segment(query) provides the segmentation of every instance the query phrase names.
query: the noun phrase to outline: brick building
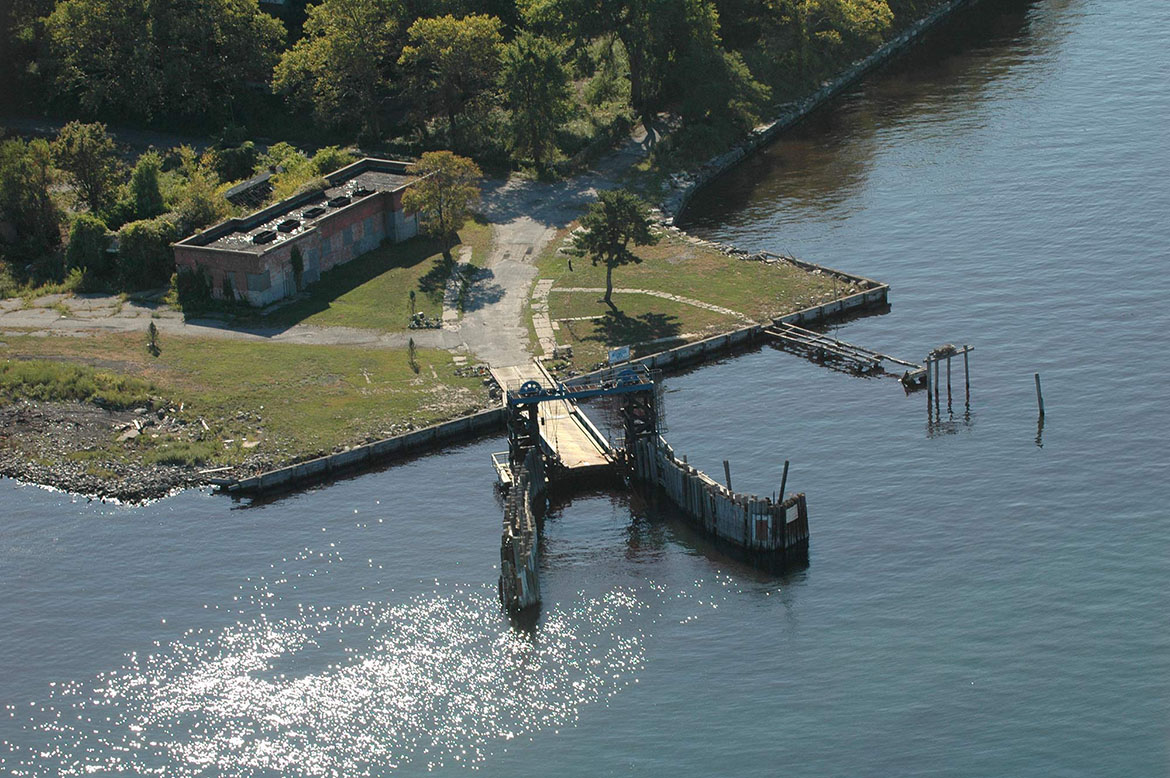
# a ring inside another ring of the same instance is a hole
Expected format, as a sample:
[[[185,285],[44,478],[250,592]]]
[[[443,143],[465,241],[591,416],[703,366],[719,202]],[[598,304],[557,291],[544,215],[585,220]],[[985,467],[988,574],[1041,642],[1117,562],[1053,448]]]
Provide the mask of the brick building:
[[[399,243],[418,234],[417,216],[403,211],[402,194],[411,181],[404,162],[366,158],[325,176],[330,185],[325,191],[296,195],[243,218],[233,218],[173,244],[177,269],[200,270],[209,275],[214,296],[223,297],[227,289],[253,306],[263,306],[298,292],[291,260],[293,246],[299,249],[303,263],[302,286],[318,281],[322,273],[380,246],[385,239]]]

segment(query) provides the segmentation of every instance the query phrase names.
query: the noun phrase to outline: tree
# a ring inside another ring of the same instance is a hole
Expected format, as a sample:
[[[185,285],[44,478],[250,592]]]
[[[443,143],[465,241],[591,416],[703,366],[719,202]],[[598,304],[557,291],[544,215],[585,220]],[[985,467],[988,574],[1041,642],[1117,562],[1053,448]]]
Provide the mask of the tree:
[[[105,124],[99,123],[86,124],[79,121],[72,121],[62,127],[52,145],[53,156],[58,167],[64,171],[75,190],[79,200],[95,213],[100,212],[115,199],[122,167],[116,155],[116,147],[112,138],[108,135]]]
[[[851,43],[873,45],[879,42],[892,23],[893,15],[886,0],[769,0],[772,11],[770,15],[779,31],[786,34],[788,46],[793,50],[797,70],[801,78],[808,78],[830,55],[833,50]]]
[[[53,71],[57,88],[76,97],[82,108],[92,113],[104,110],[121,111],[148,117],[160,106],[161,88],[155,64],[159,54],[147,5],[139,0],[64,0],[58,3],[45,22],[53,59]]]
[[[74,94],[84,108],[91,112],[122,113],[149,118],[161,113],[202,118],[208,115],[231,115],[235,99],[243,95],[249,81],[267,81],[285,32],[281,22],[260,10],[256,0],[191,0],[182,3],[163,0],[61,0],[46,21],[58,88]]]
[[[159,178],[162,161],[160,156],[155,151],[148,151],[140,156],[132,172],[129,184],[129,194],[133,209],[135,219],[150,219],[163,213],[166,209],[160,187]]]
[[[635,246],[654,245],[660,238],[650,231],[650,220],[645,203],[632,193],[625,189],[599,191],[598,201],[590,205],[580,222],[585,231],[574,234],[573,242],[577,253],[582,256],[589,256],[594,265],[604,264],[606,268],[606,292],[603,301],[613,309],[612,294],[613,287],[612,274],[614,267],[632,263],[639,263],[643,260],[630,249],[631,241]]]
[[[573,38],[578,42],[607,37],[616,38],[622,43],[629,69],[631,106],[645,120],[652,119],[662,105],[702,83],[709,75],[703,71],[690,71],[683,66],[682,59],[696,48],[721,48],[718,32],[718,12],[712,0],[626,0],[620,3],[609,0],[529,0],[525,7],[525,15],[530,25],[547,32]]]
[[[7,222],[12,228],[11,241],[7,246],[0,242],[4,258],[22,268],[24,264],[41,259],[60,245],[61,212],[50,194],[53,180],[52,156],[49,144],[45,140],[36,139],[28,142],[18,139],[0,142],[0,222]]]
[[[480,168],[470,159],[458,156],[449,151],[425,152],[419,162],[410,166],[409,171],[416,178],[403,195],[404,209],[418,214],[422,231],[440,239],[444,261],[451,262],[451,239],[465,223],[471,206],[479,201],[479,185],[482,175]]]
[[[530,154],[538,167],[545,161],[547,150],[555,146],[555,133],[560,124],[568,117],[570,106],[569,75],[562,61],[563,50],[549,39],[523,32],[503,49],[501,77],[508,105],[512,112],[511,122],[513,147],[519,153]]]
[[[459,120],[474,104],[481,102],[486,93],[497,81],[502,43],[500,19],[479,13],[461,18],[450,15],[416,20],[407,31],[410,43],[403,50],[399,63],[406,77],[406,94],[416,105],[420,125],[425,133],[425,123],[428,118],[440,115],[446,117],[453,146],[457,149],[465,148]]]
[[[378,135],[381,103],[389,90],[392,71],[402,47],[402,30],[406,13],[401,0],[324,0],[308,8],[303,37],[282,55],[273,75],[273,88],[311,105],[319,121],[331,125],[347,122],[361,123],[363,130]]]

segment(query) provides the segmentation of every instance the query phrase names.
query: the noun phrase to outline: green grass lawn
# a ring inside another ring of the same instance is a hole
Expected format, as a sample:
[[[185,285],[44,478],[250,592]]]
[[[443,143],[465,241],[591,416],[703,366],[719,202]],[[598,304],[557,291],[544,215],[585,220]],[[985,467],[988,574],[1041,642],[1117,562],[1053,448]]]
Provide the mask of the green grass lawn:
[[[844,293],[840,282],[787,265],[773,265],[730,257],[709,246],[694,245],[666,231],[657,245],[634,249],[644,261],[614,269],[614,289],[631,288],[655,290],[723,307],[759,322],[808,305],[828,294]],[[615,312],[599,300],[602,294],[556,291],[564,287],[605,288],[605,268],[574,256],[571,272],[566,255],[556,253],[568,233],[562,230],[538,260],[539,277],[556,279],[549,298],[551,320],[589,316],[605,316],[602,320],[561,322],[556,342],[574,347],[573,365],[584,369],[605,358],[608,348],[685,335],[712,335],[745,325],[742,319],[695,306],[648,295],[614,293]],[[634,351],[648,353],[670,346],[667,342]]]
[[[634,350],[636,355],[663,350],[677,344],[686,336],[692,338],[731,330],[744,324],[740,319],[669,300],[641,294],[614,294],[619,310],[615,313],[594,294],[557,292],[554,288],[550,295],[550,313],[553,319],[601,316],[597,319],[558,322],[557,343],[573,345],[573,363],[580,368],[587,368],[607,358],[609,348],[619,345],[646,344]]]
[[[790,265],[773,265],[730,257],[713,248],[691,244],[665,232],[657,245],[634,249],[643,262],[616,268],[613,275],[615,288],[644,288],[680,295],[733,310],[759,321],[811,304],[811,299],[834,289],[833,280],[801,270]],[[556,278],[555,287],[605,287],[605,268],[593,265],[587,258],[573,258],[573,270],[569,271],[567,257],[554,253],[561,243],[559,236],[538,261],[541,278]],[[614,298],[620,307],[622,299]]]
[[[431,317],[441,317],[443,295],[450,269],[443,261],[438,242],[424,236],[399,244],[388,244],[323,274],[320,280],[307,288],[308,298],[282,307],[265,317],[256,317],[258,325],[287,326],[300,323],[321,326],[343,326],[388,331],[406,331],[411,312],[410,291],[415,291],[415,309]],[[452,255],[457,258],[461,246],[471,246],[473,262],[482,263],[490,252],[491,228],[487,223],[469,221],[460,234],[460,244],[452,248]]]
[[[456,376],[451,357],[446,351],[420,349],[417,354],[418,373],[410,366],[407,350],[336,346],[320,346],[167,336],[160,338],[161,352],[157,358],[147,355],[143,336],[112,333],[88,338],[5,336],[7,358],[37,358],[79,364],[105,375],[130,377],[117,386],[140,388],[147,385],[165,406],[178,408],[192,435],[140,439],[124,446],[110,442],[122,454],[154,462],[170,453],[181,458],[185,450],[201,464],[228,464],[250,453],[268,454],[277,463],[396,433],[407,423],[422,426],[484,406],[488,398],[479,378]],[[71,368],[61,373],[72,385],[85,384]],[[53,396],[51,389],[41,388],[41,396]],[[201,418],[211,428],[202,434]],[[244,441],[259,443],[244,449]]]

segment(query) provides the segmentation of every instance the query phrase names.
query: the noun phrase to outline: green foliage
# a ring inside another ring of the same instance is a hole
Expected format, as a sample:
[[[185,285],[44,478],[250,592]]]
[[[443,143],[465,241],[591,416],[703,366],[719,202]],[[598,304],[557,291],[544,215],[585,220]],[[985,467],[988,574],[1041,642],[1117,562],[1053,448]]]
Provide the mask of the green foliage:
[[[51,262],[49,258],[60,243],[61,213],[50,192],[54,181],[51,150],[48,142],[38,139],[26,142],[17,138],[0,143],[0,221],[9,224],[12,233],[0,236],[0,255],[23,280],[25,265],[29,263],[45,266]]]
[[[247,140],[237,145],[227,146],[216,146],[207,153],[209,164],[220,181],[237,181],[251,177],[253,170],[259,160],[259,153],[253,141]]]
[[[563,49],[548,39],[523,32],[503,49],[501,77],[511,116],[512,146],[518,153],[529,155],[539,167],[548,159],[548,152],[555,149],[556,132],[560,124],[568,118],[570,107],[569,74],[562,61]]]
[[[303,286],[304,263],[302,253],[298,245],[294,245],[290,252],[290,265],[293,272],[296,291],[301,292]]]
[[[606,269],[606,293],[603,301],[612,306],[612,272],[615,267],[632,263],[639,263],[643,260],[631,250],[630,245],[643,246],[656,244],[660,238],[650,231],[650,221],[646,204],[626,189],[599,191],[597,202],[591,204],[581,220],[583,231],[575,234],[573,240],[575,251],[580,255],[589,257],[594,265],[603,265]]]
[[[170,244],[179,237],[174,224],[166,217],[132,222],[122,227],[118,234],[119,240],[118,272],[120,285],[127,290],[151,289],[166,284],[174,269],[174,256]]]
[[[52,145],[53,157],[57,166],[64,171],[76,194],[78,201],[95,212],[100,212],[114,199],[121,174],[121,165],[116,155],[116,148],[112,138],[106,133],[106,125],[99,123],[86,124],[78,121],[72,121],[62,127]]]
[[[764,27],[767,45],[789,53],[796,74],[803,82],[834,64],[839,58],[851,56],[879,43],[893,21],[893,14],[886,0],[773,0],[772,12],[766,17]]]
[[[142,461],[146,464],[185,466],[201,466],[221,460],[223,444],[219,439],[208,439],[206,440],[169,440],[147,449],[142,454]]]
[[[147,118],[161,114],[198,117],[230,114],[233,101],[244,94],[248,80],[267,81],[285,31],[280,21],[260,11],[256,0],[194,0],[182,3],[161,3],[150,0],[61,0],[46,21],[55,67],[57,89],[73,96],[90,112],[116,113]]]
[[[174,304],[186,314],[197,313],[206,310],[212,304],[212,286],[210,278],[202,268],[195,270],[183,267],[173,274],[171,280],[171,287],[175,297]]]
[[[181,163],[181,171],[184,179],[178,190],[178,195],[173,209],[178,218],[180,232],[186,234],[222,220],[228,214],[228,203],[217,190],[218,181],[213,170],[195,155],[194,151],[188,147],[180,147],[179,152]]]
[[[273,190],[270,200],[276,201],[307,191],[327,189],[330,184],[322,175],[333,172],[357,160],[352,150],[331,146],[323,147],[311,158],[290,144],[282,142],[270,147],[268,154],[261,158],[262,168],[280,170],[273,178]]]
[[[134,219],[150,219],[164,213],[166,209],[160,187],[159,178],[162,162],[161,158],[155,151],[148,151],[139,157],[132,172],[129,184],[129,198],[132,204]]]
[[[74,217],[65,254],[65,266],[67,270],[81,270],[88,276],[92,276],[92,282],[109,279],[112,275],[113,267],[107,251],[110,243],[107,226],[101,219],[88,213],[81,213]],[[83,286],[91,286],[91,280],[83,280]]]
[[[462,228],[468,216],[470,207],[478,201],[482,171],[473,161],[446,151],[424,153],[419,162],[409,167],[409,172],[418,178],[404,193],[403,203],[406,210],[418,214],[422,231],[441,240],[444,259],[451,262],[450,243],[452,235]]]
[[[123,409],[148,404],[155,388],[149,383],[137,378],[100,371],[79,365],[43,360],[8,360],[0,364],[0,403],[23,399],[41,401],[77,401],[94,403],[108,408]]]
[[[407,31],[409,45],[404,47],[399,62],[406,80],[406,93],[412,100],[416,122],[425,132],[427,119],[441,116],[447,120],[450,137],[454,148],[461,150],[466,147],[461,121],[467,113],[484,114],[488,108],[491,88],[495,85],[499,71],[502,44],[501,23],[497,17],[481,14],[474,14],[461,18],[450,15],[416,20]]]
[[[379,126],[380,107],[389,90],[392,70],[402,48],[402,31],[406,14],[401,0],[324,0],[308,7],[303,37],[282,55],[273,75],[273,89],[312,107],[317,120],[323,125],[334,126],[344,123],[358,124],[376,136]]]
[[[341,148],[337,146],[327,146],[318,150],[312,159],[312,169],[318,175],[325,175],[331,173],[356,161],[358,157],[351,150]]]

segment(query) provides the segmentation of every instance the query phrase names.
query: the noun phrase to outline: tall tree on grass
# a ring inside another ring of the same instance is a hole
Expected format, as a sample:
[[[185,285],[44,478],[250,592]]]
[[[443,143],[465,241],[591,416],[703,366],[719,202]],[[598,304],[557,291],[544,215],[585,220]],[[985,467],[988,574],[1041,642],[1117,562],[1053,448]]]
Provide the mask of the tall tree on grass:
[[[461,120],[470,109],[481,103],[498,79],[502,41],[500,19],[482,14],[473,14],[462,18],[450,15],[416,20],[408,30],[409,45],[404,48],[399,63],[406,78],[406,94],[415,106],[420,128],[425,132],[426,119],[435,116],[444,116],[447,120],[452,144],[458,150],[465,149]]]
[[[472,160],[456,155],[449,151],[425,152],[419,162],[410,167],[409,172],[417,178],[402,197],[405,210],[418,214],[422,231],[440,239],[444,261],[450,262],[452,238],[466,222],[470,209],[479,199],[479,185],[482,178],[482,171]]]
[[[62,127],[52,145],[54,160],[73,186],[79,201],[96,213],[100,212],[115,199],[122,166],[117,156],[114,141],[107,133],[105,124],[99,123],[86,124],[79,121],[72,121]]]
[[[569,76],[562,60],[564,50],[549,39],[523,32],[503,49],[501,80],[512,115],[511,120],[513,147],[518,153],[530,155],[538,167],[542,166],[550,149],[555,150],[555,132],[568,115],[570,106]]]
[[[401,0],[324,0],[308,8],[303,38],[283,54],[274,71],[273,88],[278,92],[287,93],[311,105],[318,120],[328,126],[344,122],[360,123],[364,131],[375,136],[380,132],[381,103],[388,93],[393,68],[402,48],[403,27],[406,11]]]
[[[606,292],[602,301],[614,309],[612,299],[613,283],[612,276],[614,268],[624,265],[641,263],[642,259],[631,250],[631,243],[635,246],[655,245],[660,238],[651,231],[647,205],[633,193],[623,189],[599,191],[598,201],[590,205],[581,222],[584,231],[575,234],[573,240],[577,254],[590,257],[594,265],[604,264],[606,271]]]

